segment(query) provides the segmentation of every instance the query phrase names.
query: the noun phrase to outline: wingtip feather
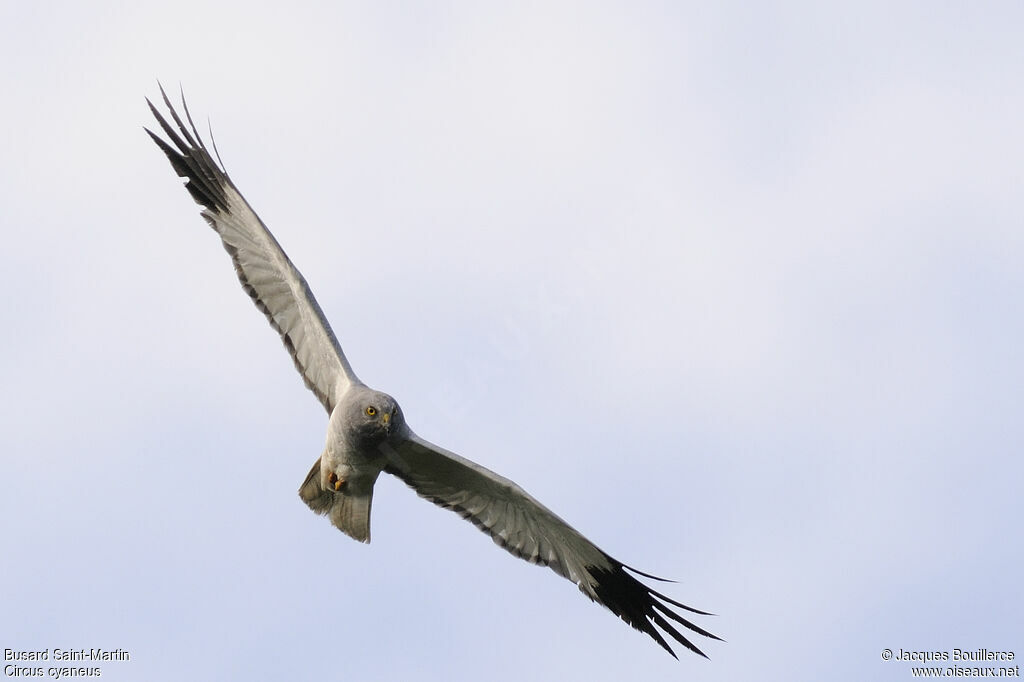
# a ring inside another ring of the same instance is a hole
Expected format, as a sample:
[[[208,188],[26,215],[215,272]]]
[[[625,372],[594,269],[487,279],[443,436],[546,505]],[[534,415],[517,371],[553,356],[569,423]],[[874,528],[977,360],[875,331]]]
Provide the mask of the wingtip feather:
[[[719,637],[708,632],[675,612],[659,598],[680,608],[699,613],[703,613],[667,598],[648,587],[625,571],[626,566],[608,556],[609,566],[587,566],[587,572],[593,577],[590,585],[597,600],[631,626],[649,636],[676,658],[678,658],[658,628],[687,649],[705,658],[709,657],[687,637],[665,619],[665,615],[698,635],[721,641]]]

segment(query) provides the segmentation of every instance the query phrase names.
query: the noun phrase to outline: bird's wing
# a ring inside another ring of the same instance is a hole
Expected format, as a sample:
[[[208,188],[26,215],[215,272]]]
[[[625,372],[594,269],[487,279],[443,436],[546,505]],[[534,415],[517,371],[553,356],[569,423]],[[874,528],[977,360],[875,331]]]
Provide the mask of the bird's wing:
[[[705,655],[665,618],[671,619],[699,635],[719,639],[675,612],[669,605],[702,615],[710,615],[677,602],[648,587],[629,574],[627,570],[658,580],[663,580],[626,566],[607,554],[513,482],[473,462],[432,444],[411,433],[409,439],[399,444],[386,447],[387,463],[385,470],[403,480],[421,496],[444,508],[454,511],[492,537],[497,544],[516,556],[535,564],[545,565],[576,584],[589,598],[605,606],[633,627],[649,635],[674,656],[673,652],[656,626],[693,652]]]
[[[336,338],[306,282],[269,231],[239,192],[223,169],[212,157],[195,128],[183,99],[184,112],[189,126],[185,125],[161,88],[161,95],[177,128],[170,124],[147,98],[150,109],[173,146],[147,128],[148,133],[167,156],[178,175],[187,179],[186,188],[196,202],[203,207],[201,214],[220,237],[233,262],[238,277],[244,289],[280,335],[306,385],[323,404],[329,413],[350,385],[358,381],[342,351]]]

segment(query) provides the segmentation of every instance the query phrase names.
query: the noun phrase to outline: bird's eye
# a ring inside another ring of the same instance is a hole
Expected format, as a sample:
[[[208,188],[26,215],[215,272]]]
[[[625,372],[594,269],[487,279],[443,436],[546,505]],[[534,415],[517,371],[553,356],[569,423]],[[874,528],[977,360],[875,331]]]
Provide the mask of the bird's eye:
[[[372,406],[368,406],[365,410],[366,414],[371,417],[376,416],[377,412],[376,408]]]

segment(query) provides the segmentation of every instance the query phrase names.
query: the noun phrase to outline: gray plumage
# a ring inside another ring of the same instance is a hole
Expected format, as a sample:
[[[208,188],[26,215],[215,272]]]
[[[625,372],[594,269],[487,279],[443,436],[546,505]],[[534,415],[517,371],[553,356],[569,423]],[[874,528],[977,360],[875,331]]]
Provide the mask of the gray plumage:
[[[519,558],[547,567],[576,584],[585,595],[610,609],[633,627],[647,634],[675,657],[662,632],[697,654],[704,655],[670,620],[701,636],[720,639],[673,611],[672,606],[700,615],[710,615],[679,603],[644,585],[627,571],[660,581],[611,557],[510,480],[419,437],[410,429],[397,402],[389,395],[369,388],[357,378],[305,280],[202,142],[183,101],[186,125],[160,88],[174,126],[147,100],[151,110],[170,143],[148,129],[149,135],[164,152],[194,200],[203,207],[201,215],[219,235],[244,289],[281,337],[307,387],[316,395],[329,414],[326,444],[299,489],[300,498],[315,512],[327,516],[336,527],[358,541],[369,542],[373,487],[381,471],[397,476],[423,497],[462,516],[490,535],[497,544]]]

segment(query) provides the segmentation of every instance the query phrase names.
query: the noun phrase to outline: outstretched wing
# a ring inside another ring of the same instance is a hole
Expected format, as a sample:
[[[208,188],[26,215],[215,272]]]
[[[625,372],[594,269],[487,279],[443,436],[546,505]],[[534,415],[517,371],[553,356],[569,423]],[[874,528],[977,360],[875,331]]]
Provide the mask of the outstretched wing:
[[[186,188],[196,202],[203,207],[201,214],[221,238],[224,247],[230,255],[242,286],[281,337],[305,383],[330,413],[350,384],[359,383],[340,347],[336,338],[306,282],[270,232],[238,191],[222,167],[215,162],[197,132],[182,97],[185,115],[189,125],[185,126],[161,87],[161,95],[177,128],[171,126],[147,98],[150,109],[173,146],[147,128],[147,132],[167,156],[177,174],[187,179]]]
[[[421,496],[444,508],[454,511],[492,537],[497,544],[516,556],[532,563],[546,566],[573,582],[591,599],[605,606],[633,627],[649,635],[670,653],[676,656],[657,627],[694,653],[706,655],[665,618],[670,619],[699,635],[719,639],[675,612],[669,605],[701,615],[711,615],[677,602],[648,587],[629,574],[626,570],[657,580],[663,580],[627,566],[608,555],[513,482],[473,462],[434,445],[410,433],[409,440],[388,449],[386,471],[400,478]]]

